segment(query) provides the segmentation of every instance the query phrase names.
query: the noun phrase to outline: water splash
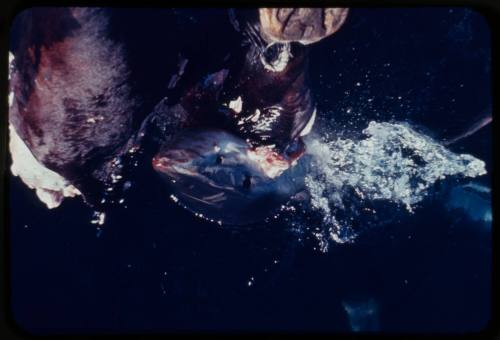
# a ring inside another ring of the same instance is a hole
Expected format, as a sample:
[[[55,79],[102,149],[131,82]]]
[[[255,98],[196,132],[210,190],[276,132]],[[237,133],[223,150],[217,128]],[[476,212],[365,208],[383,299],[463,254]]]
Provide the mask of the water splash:
[[[416,205],[424,199],[436,182],[450,176],[475,177],[486,174],[484,162],[470,155],[453,153],[440,143],[427,136],[416,131],[406,123],[393,123],[372,121],[363,132],[362,138],[357,139],[321,137],[307,140],[308,153],[311,157],[310,168],[304,181],[309,195],[309,204],[313,211],[321,215],[321,226],[315,226],[313,233],[319,243],[320,251],[327,252],[330,241],[341,243],[353,241],[357,235],[353,227],[353,220],[362,213],[377,214],[376,210],[369,208],[376,201],[389,202],[406,208],[408,212],[412,213]]]

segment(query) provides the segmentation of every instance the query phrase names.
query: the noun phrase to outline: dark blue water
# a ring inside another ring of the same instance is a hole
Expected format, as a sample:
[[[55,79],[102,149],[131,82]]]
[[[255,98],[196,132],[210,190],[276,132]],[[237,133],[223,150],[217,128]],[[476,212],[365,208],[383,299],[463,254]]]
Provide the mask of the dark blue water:
[[[18,178],[11,178],[10,218],[12,309],[14,319],[23,329],[34,332],[71,332],[132,331],[149,332],[211,330],[349,331],[353,329],[407,332],[467,332],[483,329],[490,318],[491,262],[491,224],[471,220],[462,210],[446,209],[446,183],[436,187],[436,193],[420,204],[413,215],[389,205],[385,214],[391,216],[390,222],[364,230],[352,244],[332,244],[327,253],[318,252],[314,239],[279,220],[249,228],[227,228],[204,222],[170,202],[167,191],[146,162],[131,178],[133,184],[126,197],[125,207],[108,212],[101,232],[90,223],[92,212],[79,199],[67,200],[57,209],[49,211]],[[332,122],[349,133],[363,129],[369,121],[405,121],[421,128],[437,139],[451,138],[462,132],[486,114],[491,106],[490,69],[490,37],[487,22],[480,14],[464,9],[433,8],[429,9],[353,9],[343,28],[332,37],[315,45],[311,50],[310,81],[318,105],[319,123]],[[491,127],[486,127],[470,137],[450,146],[453,151],[471,154],[485,161],[487,170],[491,172],[492,152]],[[229,26],[225,14],[212,15],[199,11],[179,10],[172,14],[192,34],[209,23],[221,32]],[[224,36],[208,38],[214,46],[214,55],[235,46],[225,46]],[[491,178],[489,174],[473,181],[490,188]],[[349,317],[345,304],[360,307]]]

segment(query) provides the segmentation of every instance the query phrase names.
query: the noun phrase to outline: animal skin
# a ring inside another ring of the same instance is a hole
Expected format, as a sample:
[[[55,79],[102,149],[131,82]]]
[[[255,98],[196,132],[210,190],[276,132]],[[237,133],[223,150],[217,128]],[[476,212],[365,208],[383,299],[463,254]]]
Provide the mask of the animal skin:
[[[196,37],[166,34],[177,29],[174,15],[165,10],[152,11],[93,8],[56,8],[44,7],[25,10],[16,17],[11,30],[9,77],[9,120],[12,173],[20,177],[49,208],[57,207],[64,197],[82,196],[89,205],[96,205],[112,175],[117,176],[117,160],[134,146],[138,132],[150,113],[160,108],[169,116],[162,119],[170,123],[170,134],[181,128],[209,125],[227,129],[250,142],[254,147],[274,145],[279,154],[292,144],[296,155],[300,155],[300,136],[310,129],[314,120],[314,109],[307,85],[307,56],[302,44],[311,43],[331,34],[340,26],[345,18],[346,11],[325,11],[326,29],[309,31],[294,35],[298,20],[312,21],[317,28],[318,13],[313,10],[294,11],[285,22],[278,20],[283,28],[278,35],[270,28],[281,13],[268,13],[262,8],[260,15],[260,44],[251,44],[245,59],[225,71],[212,73],[211,80],[218,84],[219,88],[207,90],[198,86],[200,74],[207,74],[208,65],[216,65],[210,59],[226,61],[216,49],[200,62],[192,62],[185,72],[188,59],[179,58],[177,51],[183,48],[194,56],[203,55],[197,47]],[[139,27],[130,27],[130,21],[141,14],[151,19]],[[174,88],[179,92],[177,104],[173,98],[166,99],[167,89]],[[287,42],[281,51],[281,41],[296,41],[290,48]],[[162,65],[175,65],[179,59],[180,71]],[[232,34],[227,34],[228,46],[238,46],[232,43]],[[228,110],[221,114],[220,103],[225,103]],[[208,106],[214,109],[214,114],[206,114]],[[177,85],[180,80],[188,79],[186,84]]]

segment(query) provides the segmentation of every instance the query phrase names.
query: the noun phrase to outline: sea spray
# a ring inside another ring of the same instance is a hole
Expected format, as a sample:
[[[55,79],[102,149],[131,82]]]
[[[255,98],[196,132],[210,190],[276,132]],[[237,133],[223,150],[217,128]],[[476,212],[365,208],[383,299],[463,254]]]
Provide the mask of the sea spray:
[[[413,129],[409,124],[371,121],[360,139],[314,137],[307,140],[307,153],[310,157],[310,168],[305,178],[305,184],[309,198],[309,207],[321,216],[320,226],[316,225],[310,228],[318,241],[320,250],[327,251],[330,240],[339,243],[352,242],[357,234],[352,227],[354,217],[367,210],[374,214],[378,213],[366,207],[378,201],[404,206],[412,214],[416,205],[424,199],[436,182],[451,176],[467,177],[471,178],[486,174],[484,162],[468,154],[456,154],[449,150],[439,142]]]

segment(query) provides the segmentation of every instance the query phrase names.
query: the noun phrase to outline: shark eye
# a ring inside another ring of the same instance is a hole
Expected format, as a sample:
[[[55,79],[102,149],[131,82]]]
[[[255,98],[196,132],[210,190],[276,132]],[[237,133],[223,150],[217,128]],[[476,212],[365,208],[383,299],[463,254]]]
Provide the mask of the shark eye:
[[[250,175],[246,174],[245,175],[243,182],[243,188],[247,190],[249,190],[251,188],[252,180]]]
[[[215,161],[217,165],[223,164],[222,163],[224,158],[223,156],[219,154],[219,155],[216,156],[216,160]]]

